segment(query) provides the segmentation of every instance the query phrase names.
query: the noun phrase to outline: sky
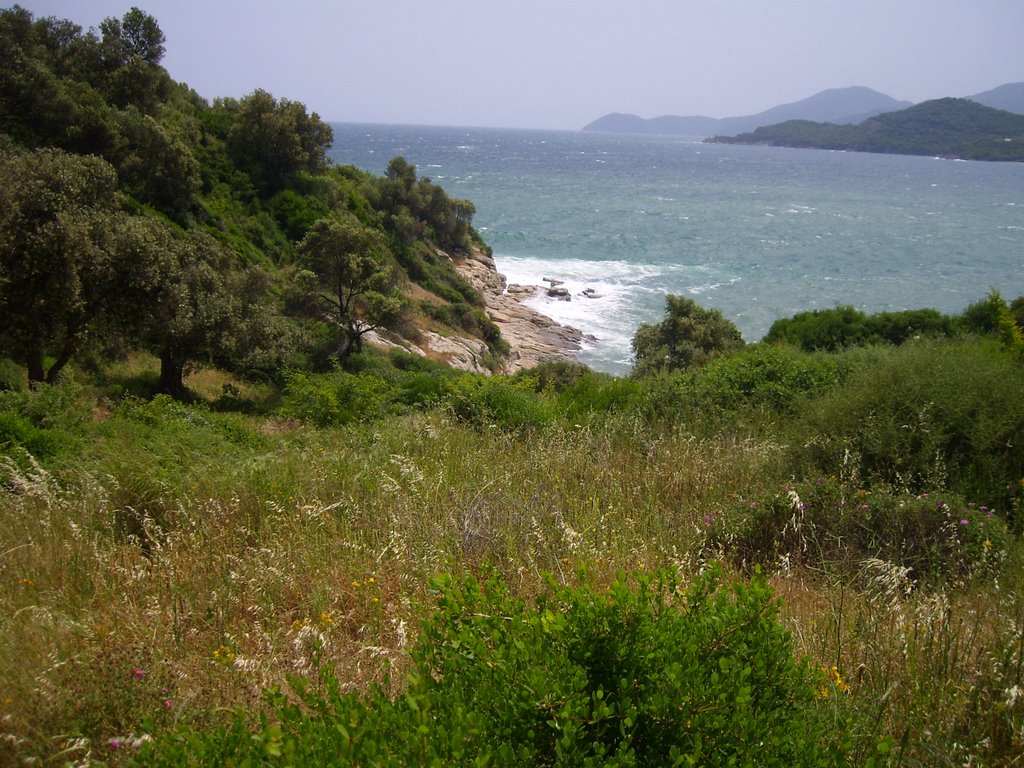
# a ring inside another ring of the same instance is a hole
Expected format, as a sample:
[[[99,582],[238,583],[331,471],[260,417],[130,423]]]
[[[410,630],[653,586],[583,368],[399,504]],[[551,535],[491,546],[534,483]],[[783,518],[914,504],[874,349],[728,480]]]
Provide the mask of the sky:
[[[867,86],[898,99],[916,102],[947,96],[967,96],[1024,78],[1024,0],[133,0],[19,0],[36,17],[57,16],[89,28],[136,5],[156,18],[167,39],[163,64],[174,79],[188,84],[205,98],[241,97],[261,87],[277,97],[302,102],[325,121],[576,130],[611,111],[653,117],[668,114],[722,117],[752,114],[832,88]]]

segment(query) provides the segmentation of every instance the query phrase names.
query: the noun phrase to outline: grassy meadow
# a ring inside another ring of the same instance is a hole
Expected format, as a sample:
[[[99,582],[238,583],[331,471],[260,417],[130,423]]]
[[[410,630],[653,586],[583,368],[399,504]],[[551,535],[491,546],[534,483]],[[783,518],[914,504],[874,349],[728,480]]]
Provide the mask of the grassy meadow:
[[[562,585],[606,593],[616,584],[670,572],[684,590],[720,567],[724,585],[765,579],[793,658],[804,664],[815,694],[804,706],[842,765],[1021,766],[1024,752],[1024,577],[1020,543],[1024,466],[1024,375],[1019,358],[994,342],[972,338],[810,354],[759,344],[693,372],[636,380],[611,379],[573,366],[548,366],[509,378],[464,376],[412,359],[367,355],[357,371],[293,375],[283,388],[250,384],[212,370],[197,370],[188,378],[196,403],[141,397],[156,378],[156,361],[143,357],[31,392],[20,385],[18,368],[6,367],[0,411],[0,763],[54,765],[123,765],[179,734],[212,734],[233,724],[266,736],[284,711],[266,693],[336,680],[342,690],[401,699],[424,622],[438,611],[437,575],[499,577],[511,596],[528,603]],[[269,740],[258,764],[301,764]]]

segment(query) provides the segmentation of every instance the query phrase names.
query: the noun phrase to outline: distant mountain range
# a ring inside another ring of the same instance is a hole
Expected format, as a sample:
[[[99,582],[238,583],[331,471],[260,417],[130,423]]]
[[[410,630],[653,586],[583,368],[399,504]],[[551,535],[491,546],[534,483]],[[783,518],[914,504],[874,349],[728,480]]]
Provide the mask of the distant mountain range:
[[[844,125],[806,120],[790,120],[731,137],[719,136],[707,140],[719,143],[735,143],[866,152],[922,155],[990,161],[1024,161],[1024,115],[983,105],[974,100],[945,98],[920,103],[906,109],[880,114],[855,125]]]
[[[754,115],[720,118],[697,116],[682,117],[669,115],[648,119],[628,114],[613,113],[600,118],[584,127],[583,131],[621,133],[699,136],[729,136],[792,120],[803,120],[840,125],[855,125],[880,114],[902,110],[912,106],[912,102],[898,100],[861,85],[846,88],[826,90],[801,101],[778,106]],[[989,107],[1024,114],[1024,83],[1012,83],[966,98]]]

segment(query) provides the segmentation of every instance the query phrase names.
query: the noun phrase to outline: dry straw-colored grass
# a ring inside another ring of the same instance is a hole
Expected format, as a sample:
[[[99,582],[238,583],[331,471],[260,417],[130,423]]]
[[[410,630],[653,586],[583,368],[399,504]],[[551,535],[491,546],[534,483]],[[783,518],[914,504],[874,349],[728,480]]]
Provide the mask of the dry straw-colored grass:
[[[324,430],[263,423],[265,442],[225,463],[184,460],[180,488],[154,487],[132,474],[149,466],[121,444],[122,456],[61,472],[5,463],[0,494],[0,660],[4,758],[64,758],[82,763],[111,757],[106,741],[185,723],[208,725],[224,716],[220,708],[259,708],[261,691],[330,661],[345,685],[358,688],[387,679],[400,687],[406,650],[430,604],[427,583],[433,573],[498,567],[523,596],[540,590],[544,573],[568,580],[579,566],[609,581],[617,570],[671,567],[695,574],[707,559],[702,521],[740,499],[775,489],[778,445],[733,437],[697,438],[681,430],[654,430],[635,421],[519,435],[464,427],[441,412],[404,417],[355,430]],[[772,577],[799,651],[837,669],[852,690],[841,707],[877,709],[878,732],[900,733],[933,722],[934,739],[948,751],[946,734],[965,730],[962,719],[1005,700],[1014,657],[1006,649],[1021,642],[1022,602],[1015,582],[938,594],[901,593],[898,579],[866,591],[810,572],[782,571]],[[1021,735],[1002,733],[995,717],[985,730],[990,743],[963,746],[981,755],[996,740],[1020,740]],[[913,736],[926,749],[932,736]]]

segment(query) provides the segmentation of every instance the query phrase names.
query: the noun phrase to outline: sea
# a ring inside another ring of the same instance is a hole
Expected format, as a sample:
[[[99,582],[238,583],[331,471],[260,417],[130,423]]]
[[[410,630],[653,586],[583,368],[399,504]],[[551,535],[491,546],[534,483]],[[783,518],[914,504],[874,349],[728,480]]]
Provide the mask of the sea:
[[[733,321],[748,342],[760,340],[775,320],[806,310],[851,305],[866,312],[926,308],[954,314],[996,289],[1008,300],[1024,294],[1024,163],[969,162],[937,158],[702,143],[700,138],[619,135],[584,132],[353,124],[334,124],[333,162],[382,174],[391,158],[401,156],[454,197],[474,201],[474,224],[493,250],[498,270],[512,283],[546,286],[556,279],[571,291],[570,302],[539,295],[527,303],[558,321],[578,328],[590,337],[579,358],[594,369],[622,375],[631,368],[631,340],[638,326],[663,319],[666,293],[687,296]]]

